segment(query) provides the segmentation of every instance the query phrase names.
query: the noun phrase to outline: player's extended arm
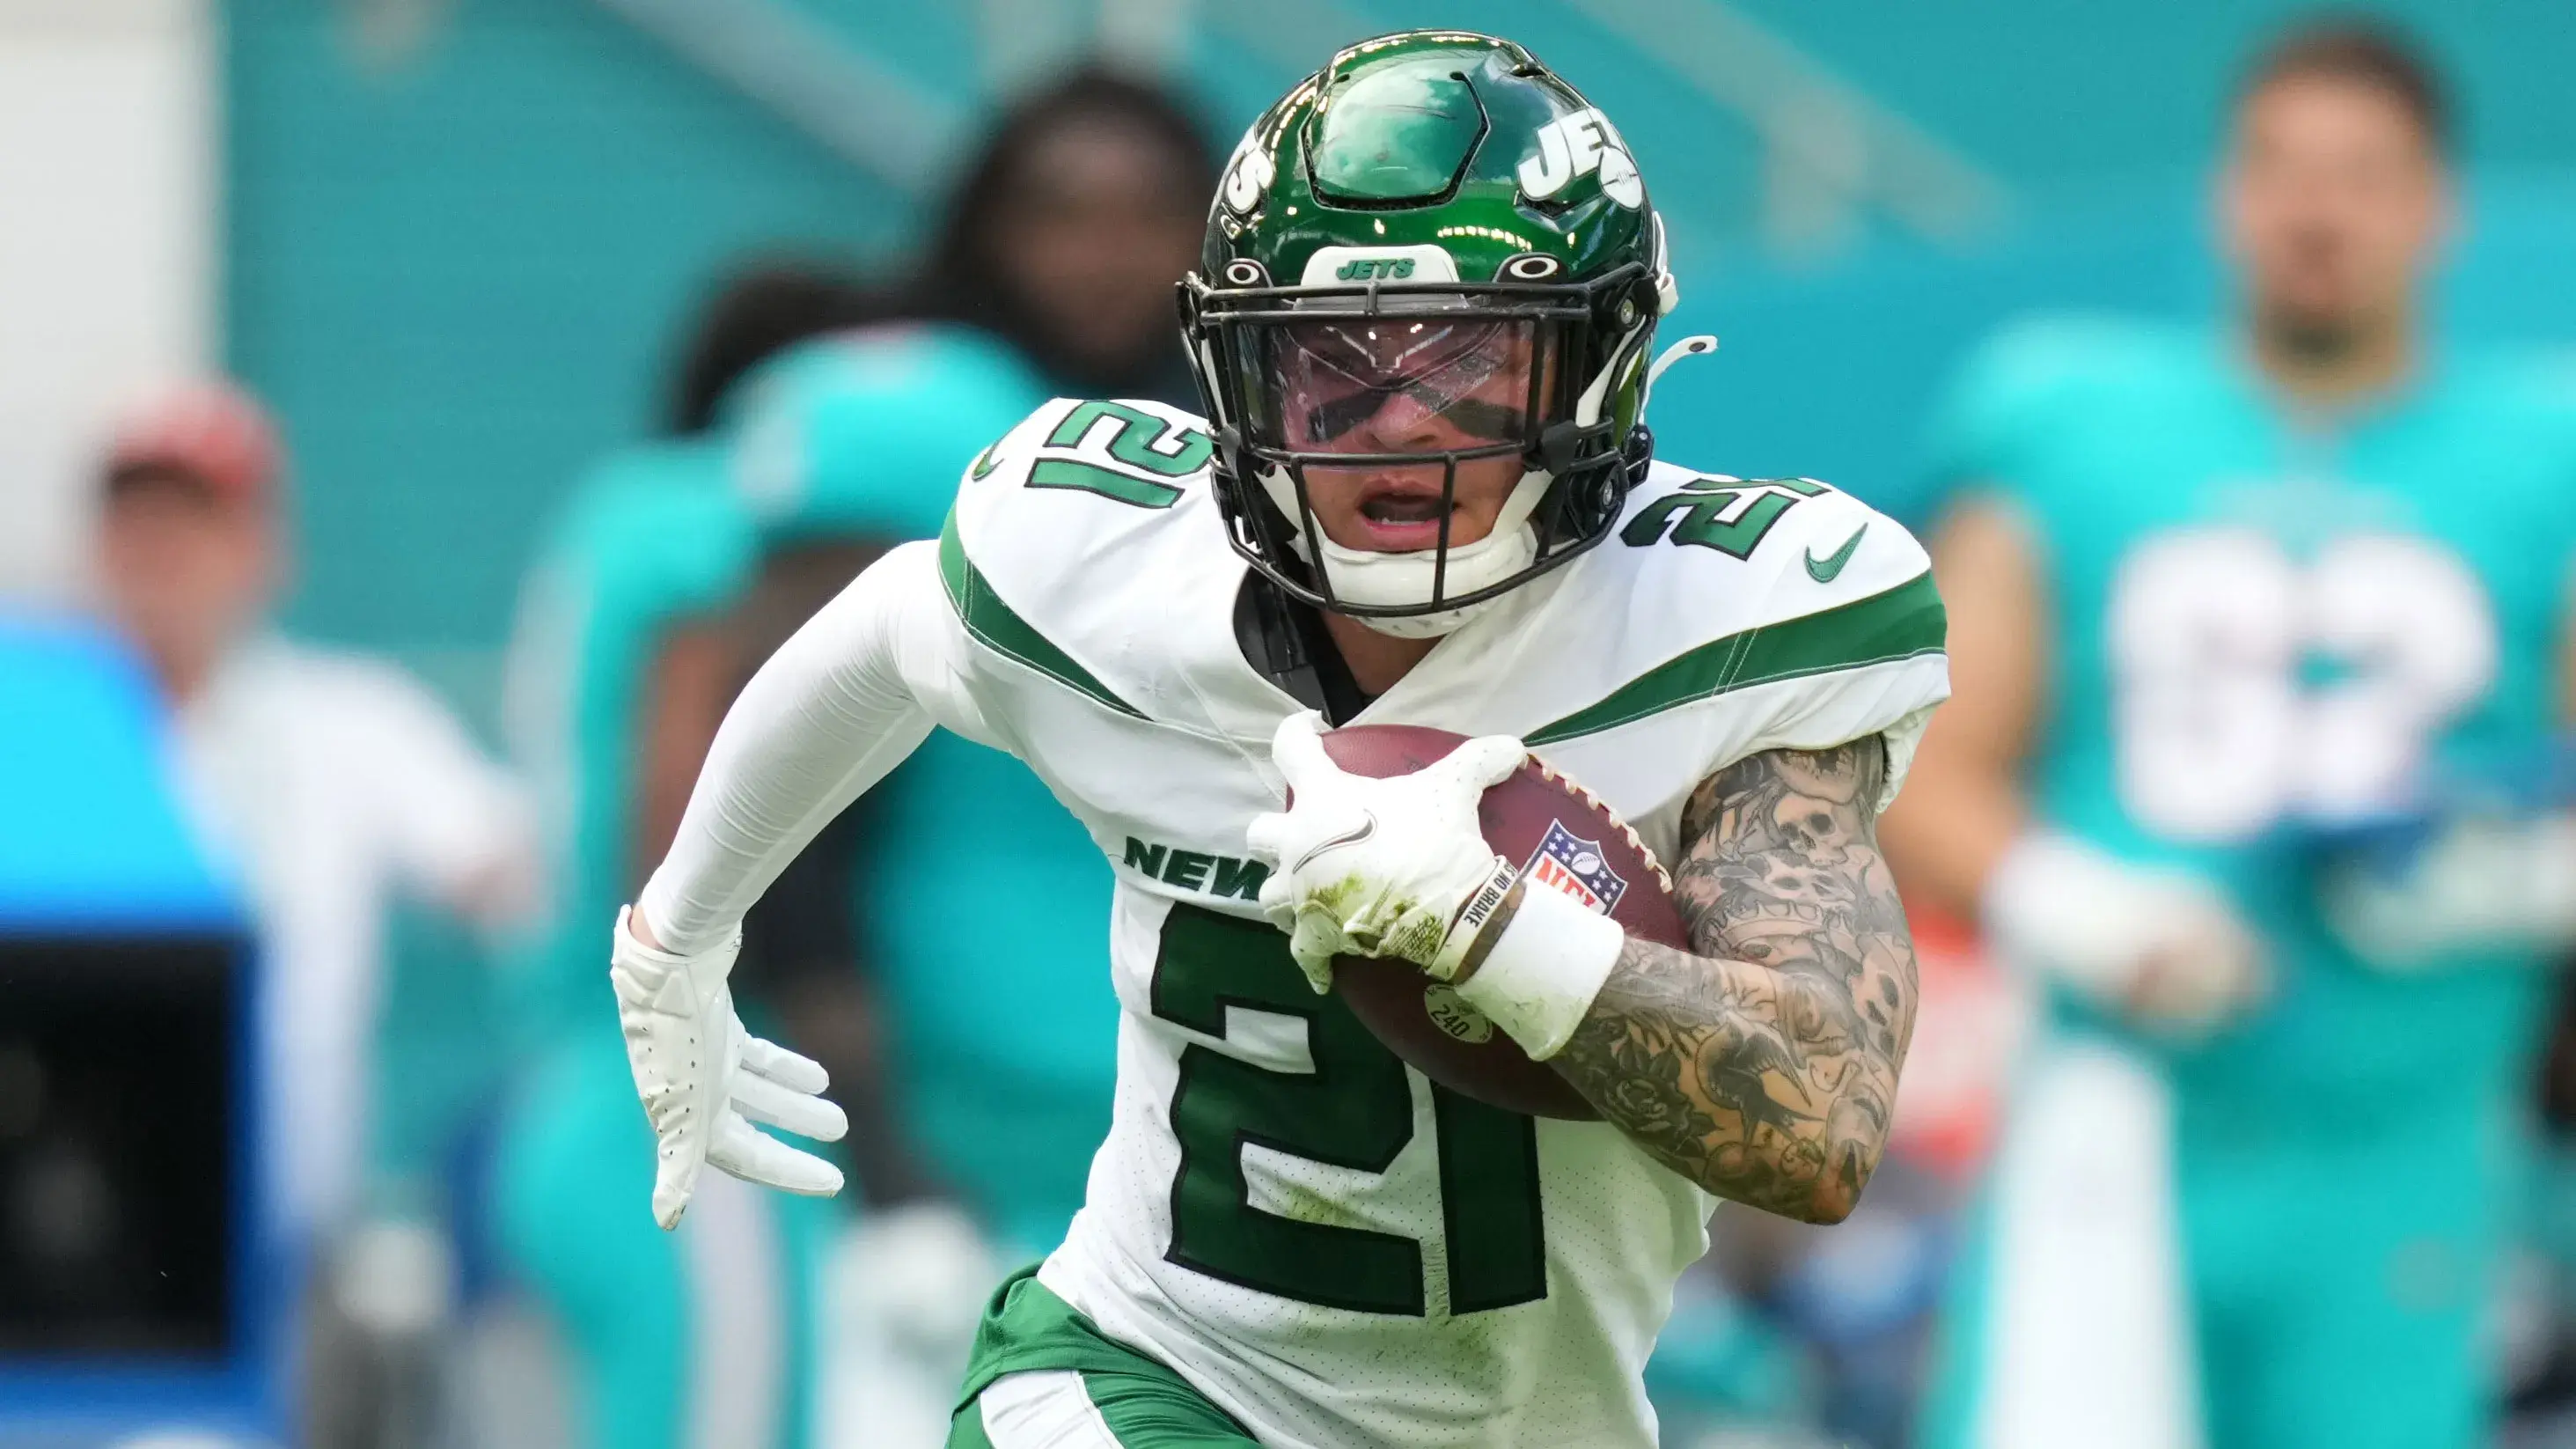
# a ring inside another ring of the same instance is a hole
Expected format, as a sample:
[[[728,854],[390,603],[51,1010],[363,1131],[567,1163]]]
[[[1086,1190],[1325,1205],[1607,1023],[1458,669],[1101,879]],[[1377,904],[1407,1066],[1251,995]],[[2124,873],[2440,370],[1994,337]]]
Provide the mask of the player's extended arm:
[[[947,606],[936,572],[934,545],[916,543],[893,551],[865,571],[794,634],[756,671],[724,716],[667,856],[644,887],[637,905],[663,947],[683,952],[705,949],[732,935],[748,908],[822,827],[911,753],[934,724],[922,695],[949,667]]]
[[[1904,791],[1880,828],[1889,857],[1910,898],[1983,926],[1989,946],[2011,967],[2058,981],[2160,1029],[2188,1034],[2208,1029],[2242,1009],[2261,989],[2252,940],[2215,889],[2189,874],[2140,866],[2033,820],[2023,777],[2025,760],[2046,714],[2050,611],[2038,548],[2018,514],[1986,495],[1971,494],[1943,520],[1929,547],[1947,613],[1953,696],[1933,718],[1912,763]]]
[[[950,676],[952,630],[931,544],[896,549],[866,571],[783,645],[745,686],[718,730],[669,852],[614,932],[611,967],[631,1067],[659,1141],[654,1212],[664,1227],[676,1225],[704,1164],[791,1191],[831,1194],[842,1184],[838,1170],[753,1128],[755,1121],[830,1140],[846,1129],[842,1113],[818,1097],[829,1081],[818,1064],[749,1036],[735,1016],[727,983],[746,910],[825,824],[917,747],[934,722],[924,699]]]
[[[1772,750],[1739,761],[1702,784],[1685,808],[1683,853],[1673,881],[1696,954],[1628,937],[1572,1036],[1550,1060],[1608,1119],[1671,1168],[1720,1196],[1804,1221],[1835,1223],[1850,1214],[1882,1154],[1918,999],[1916,961],[1902,906],[1875,839],[1873,805],[1885,780],[1886,751],[1876,736],[1821,751]]]
[[[2020,774],[2042,708],[2048,623],[2036,561],[2021,525],[1999,506],[1972,500],[1946,516],[1928,544],[1947,619],[1946,647],[1954,692],[1931,721],[1918,747],[1902,794],[1881,825],[1887,853],[1909,894],[1961,921],[1977,919],[1986,882],[2024,828],[2028,811]]]

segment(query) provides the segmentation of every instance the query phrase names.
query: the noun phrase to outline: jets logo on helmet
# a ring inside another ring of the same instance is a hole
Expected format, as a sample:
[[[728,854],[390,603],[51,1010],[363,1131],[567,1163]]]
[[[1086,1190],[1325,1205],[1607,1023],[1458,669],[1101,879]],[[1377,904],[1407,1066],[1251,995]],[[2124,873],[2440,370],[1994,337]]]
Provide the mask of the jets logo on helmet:
[[[1643,184],[1625,143],[1599,108],[1589,108],[1541,127],[1535,135],[1536,152],[1522,162],[1517,172],[1523,191],[1535,200],[1553,197],[1578,176],[1597,173],[1602,191],[1619,205],[1635,210],[1644,200]]]
[[[1201,266],[1182,284],[1183,327],[1216,442],[1211,478],[1237,552],[1290,596],[1408,637],[1444,633],[1499,595],[1537,579],[1606,539],[1650,453],[1643,417],[1654,328],[1676,299],[1659,226],[1631,153],[1610,120],[1518,44],[1460,31],[1417,31],[1377,38],[1346,49],[1256,121],[1231,160],[1211,216]],[[1438,515],[1456,512],[1460,466],[1488,479],[1508,458],[1519,474],[1483,537],[1458,543],[1441,523],[1436,545],[1397,553],[1348,547],[1322,535],[1308,491],[1309,470],[1398,472],[1439,481]],[[1441,443],[1389,443],[1356,420],[1398,398],[1441,421]]]
[[[1275,177],[1275,163],[1269,151],[1262,143],[1257,126],[1240,144],[1226,171],[1220,195],[1223,206],[1240,215],[1255,212]]]

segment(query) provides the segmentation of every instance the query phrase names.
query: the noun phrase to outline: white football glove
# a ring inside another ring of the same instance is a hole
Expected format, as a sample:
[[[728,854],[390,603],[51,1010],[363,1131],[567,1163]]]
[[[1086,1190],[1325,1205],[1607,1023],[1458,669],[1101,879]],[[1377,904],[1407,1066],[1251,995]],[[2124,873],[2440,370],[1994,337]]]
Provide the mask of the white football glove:
[[[1442,958],[1454,922],[1469,898],[1498,878],[1507,886],[1512,868],[1485,843],[1477,820],[1482,792],[1508,777],[1527,757],[1521,742],[1503,735],[1470,739],[1424,770],[1382,779],[1349,774],[1332,762],[1321,742],[1322,716],[1308,711],[1283,720],[1273,739],[1273,755],[1294,797],[1287,811],[1257,816],[1246,833],[1249,852],[1273,866],[1258,899],[1270,919],[1290,936],[1291,953],[1317,993],[1329,991],[1335,954],[1396,957],[1429,969],[1456,963]]]
[[[844,1179],[836,1166],[758,1131],[750,1123],[760,1122],[823,1141],[838,1140],[848,1129],[843,1109],[819,1096],[829,1079],[819,1063],[750,1035],[734,1013],[726,980],[740,947],[739,932],[721,946],[688,957],[644,945],[629,928],[630,910],[622,909],[615,927],[610,972],[633,1078],[659,1142],[652,1206],[656,1220],[665,1230],[676,1226],[695,1188],[702,1164],[710,1164],[739,1178],[804,1195],[827,1196],[838,1192]]]
[[[2267,989],[2259,945],[2215,887],[2191,874],[2133,864],[2070,837],[2039,832],[2017,840],[1991,875],[1984,891],[1983,911],[1988,937],[2006,963],[2054,978],[2146,1025],[2184,1036],[2206,1033],[2251,1007]]]

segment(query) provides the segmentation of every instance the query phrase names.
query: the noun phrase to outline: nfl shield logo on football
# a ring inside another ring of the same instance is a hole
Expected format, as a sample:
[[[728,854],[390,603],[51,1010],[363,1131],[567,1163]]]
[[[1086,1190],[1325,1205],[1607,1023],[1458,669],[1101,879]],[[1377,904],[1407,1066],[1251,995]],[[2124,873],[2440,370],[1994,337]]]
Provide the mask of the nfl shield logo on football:
[[[1561,821],[1552,821],[1541,843],[1522,869],[1524,878],[1568,894],[1602,915],[1613,912],[1628,883],[1608,866],[1598,841],[1575,836]]]

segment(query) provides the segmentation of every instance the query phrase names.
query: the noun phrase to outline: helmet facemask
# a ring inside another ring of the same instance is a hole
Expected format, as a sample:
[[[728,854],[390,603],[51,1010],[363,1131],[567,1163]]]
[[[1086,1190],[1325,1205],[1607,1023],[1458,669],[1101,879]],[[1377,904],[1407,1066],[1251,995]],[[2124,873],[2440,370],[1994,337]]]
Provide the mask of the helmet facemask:
[[[1454,630],[1473,608],[1569,560],[1608,536],[1627,486],[1634,417],[1615,417],[1613,402],[1635,379],[1660,306],[1646,268],[1631,266],[1579,285],[1532,281],[1209,288],[1195,278],[1185,286],[1184,310],[1219,441],[1220,486],[1237,550],[1293,597],[1399,636],[1426,637]],[[1492,490],[1460,483],[1500,468],[1518,469],[1484,534],[1463,544],[1451,538],[1462,500],[1482,504]],[[1317,492],[1358,507],[1383,541],[1361,548],[1334,541],[1316,515]]]

